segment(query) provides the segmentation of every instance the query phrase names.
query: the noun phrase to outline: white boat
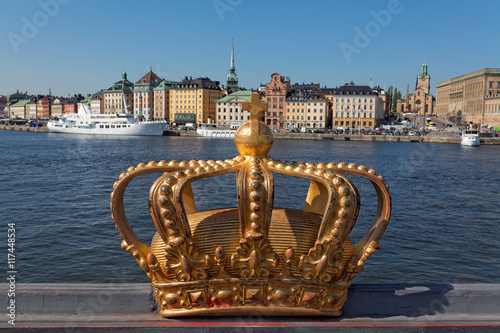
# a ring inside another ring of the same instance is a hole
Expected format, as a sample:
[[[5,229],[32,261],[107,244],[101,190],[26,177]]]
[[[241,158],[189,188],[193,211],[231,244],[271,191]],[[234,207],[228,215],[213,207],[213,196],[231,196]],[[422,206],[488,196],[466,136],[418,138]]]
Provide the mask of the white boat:
[[[223,138],[234,138],[236,131],[242,123],[234,122],[230,124],[230,129],[224,128],[218,128],[216,124],[208,124],[204,123],[200,124],[197,128],[197,132],[198,136],[204,137]]]
[[[474,130],[470,129],[464,131],[461,136],[461,145],[466,146],[480,146],[480,136],[478,130]]]
[[[167,123],[163,120],[159,121],[149,121],[139,122],[131,113],[117,114],[93,114],[89,106],[81,103],[78,106],[78,113],[74,113],[66,115],[57,120],[50,120],[47,124],[47,128],[53,133],[89,134],[116,135],[139,135],[143,136],[150,135],[159,136],[163,135],[164,130]]]

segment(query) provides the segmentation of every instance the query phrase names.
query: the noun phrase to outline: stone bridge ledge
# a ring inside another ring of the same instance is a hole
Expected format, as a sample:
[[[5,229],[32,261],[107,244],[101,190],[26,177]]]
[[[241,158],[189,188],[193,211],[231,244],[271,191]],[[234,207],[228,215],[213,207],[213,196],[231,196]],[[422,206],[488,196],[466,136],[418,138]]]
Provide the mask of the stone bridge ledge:
[[[337,318],[315,317],[267,317],[265,307],[260,313],[257,309],[252,316],[223,317],[196,317],[169,319],[161,318],[156,314],[157,308],[150,284],[124,283],[94,284],[69,283],[65,284],[19,284],[15,286],[15,297],[9,297],[9,284],[1,284],[4,301],[4,315],[0,327],[2,331],[7,328],[17,332],[160,332],[164,331],[189,332],[318,332],[337,330],[344,332],[500,332],[500,284],[355,284],[350,289],[347,303],[344,308],[344,316]],[[11,299],[15,300],[15,326],[8,323]]]

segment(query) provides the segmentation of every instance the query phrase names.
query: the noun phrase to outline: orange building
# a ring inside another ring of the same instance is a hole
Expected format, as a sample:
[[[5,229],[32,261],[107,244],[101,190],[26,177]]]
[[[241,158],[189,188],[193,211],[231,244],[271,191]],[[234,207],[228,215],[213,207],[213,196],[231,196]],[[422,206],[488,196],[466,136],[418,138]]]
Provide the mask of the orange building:
[[[286,100],[287,96],[291,91],[290,79],[284,77],[277,73],[273,73],[271,76],[271,82],[267,83],[265,87],[265,99],[268,105],[268,109],[265,117],[265,121],[268,126],[272,128],[285,128],[286,120],[287,103]]]

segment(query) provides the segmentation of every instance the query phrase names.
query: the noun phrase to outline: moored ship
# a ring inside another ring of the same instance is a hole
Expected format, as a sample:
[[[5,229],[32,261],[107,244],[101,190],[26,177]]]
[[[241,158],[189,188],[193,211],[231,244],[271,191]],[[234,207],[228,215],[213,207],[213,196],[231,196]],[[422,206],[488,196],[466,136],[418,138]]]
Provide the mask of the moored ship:
[[[50,120],[46,127],[53,133],[89,134],[116,135],[124,135],[159,136],[163,135],[166,124],[165,120],[157,121],[137,121],[132,114],[128,113],[118,114],[93,114],[89,106],[84,104],[78,104],[78,113],[66,115],[57,120]]]
[[[461,145],[466,146],[479,146],[480,144],[480,136],[478,131],[476,130],[470,129],[464,131],[461,136]]]
[[[234,138],[236,131],[239,127],[242,124],[238,122],[234,122],[230,124],[230,129],[224,128],[219,128],[214,124],[199,124],[197,131],[198,136],[204,137],[223,138]]]

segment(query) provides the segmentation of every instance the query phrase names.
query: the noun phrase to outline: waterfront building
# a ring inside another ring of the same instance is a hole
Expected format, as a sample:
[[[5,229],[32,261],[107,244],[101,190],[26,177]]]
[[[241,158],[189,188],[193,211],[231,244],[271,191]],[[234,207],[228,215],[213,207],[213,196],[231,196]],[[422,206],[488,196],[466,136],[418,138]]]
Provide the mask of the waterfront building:
[[[429,114],[434,114],[434,109],[436,101],[434,96],[430,92],[430,82],[431,78],[428,72],[428,67],[424,59],[424,63],[422,66],[421,73],[417,77],[414,91],[410,95],[409,90],[409,85],[407,88],[407,93],[405,97],[397,101],[397,110],[402,113],[407,112],[417,113],[423,115]]]
[[[320,88],[320,84],[295,84],[291,87],[291,91],[286,100],[286,129],[300,129],[303,127],[310,129],[323,129],[331,126],[331,115],[329,111],[329,103],[324,93]]]
[[[169,81],[163,80],[157,87],[153,89],[154,97],[154,119],[163,119],[169,122],[170,95],[170,89],[176,86],[180,82]]]
[[[498,125],[500,118],[500,110],[496,112],[494,110],[496,95],[500,94],[500,68],[487,68],[466,74],[441,82],[437,84],[436,103],[436,114],[441,117],[460,116],[462,121],[471,122],[478,124],[484,124],[493,126]]]
[[[206,77],[201,77],[194,79],[186,77],[180,83],[170,90],[170,121],[178,125],[189,123],[197,124],[212,121],[215,117],[215,101],[221,98],[223,93],[219,85],[219,81],[213,81]]]
[[[134,84],[127,79],[127,75],[125,71],[122,74],[122,79],[116,82],[109,88],[103,92],[104,108],[104,114],[132,113],[134,113],[134,99],[133,88]]]
[[[43,102],[41,97],[37,99],[36,104],[37,104],[36,109],[36,118],[39,119],[43,119]]]
[[[332,103],[332,127],[357,128],[364,127],[375,128],[384,122],[384,115],[385,105],[382,95],[386,93],[379,87],[372,88],[366,85],[356,85],[353,82],[337,88],[327,88],[323,89],[326,94]]]
[[[78,111],[78,103],[82,102],[85,98],[80,94],[76,95],[72,97],[64,100],[62,104],[63,104],[63,112],[64,114],[77,113]]]
[[[52,101],[51,106],[51,116],[52,118],[57,117],[59,117],[58,118],[62,116],[64,112],[63,111],[63,105],[64,99],[62,98],[56,98]]]
[[[252,91],[244,90],[239,90],[228,95],[216,101],[215,100],[216,109],[215,122],[218,127],[229,127],[231,123],[237,122],[242,123],[250,119],[250,115],[248,111],[242,111],[241,104],[242,106],[242,102],[251,102],[251,97]]]
[[[105,91],[101,90],[92,95],[90,100],[90,104],[91,108],[93,114],[103,114],[104,112],[104,100],[103,96],[104,92]]]
[[[492,126],[496,128],[500,128],[500,93],[485,96],[485,107],[484,118],[485,120],[484,125]]]
[[[278,72],[271,75],[271,81],[265,85],[265,96],[268,107],[265,117],[265,121],[268,126],[272,128],[284,128],[286,123],[286,98],[291,91],[290,78],[281,76]]]
[[[226,83],[226,88],[228,92],[229,93],[233,92],[239,89],[238,86],[238,78],[236,72],[234,60],[234,39],[232,44],[231,59],[229,72],[227,76]]]
[[[26,119],[37,119],[37,116],[36,111],[37,105],[36,101],[32,100],[28,103],[26,105]]]
[[[136,82],[133,87],[134,105],[134,114],[135,118],[139,119],[143,119],[150,120],[154,119],[154,98],[153,89],[157,87],[162,80],[153,72],[151,66],[149,72]]]
[[[41,119],[49,119],[51,116],[51,106],[52,96],[48,95],[47,95],[42,98],[38,101],[41,103],[42,110]]]
[[[31,102],[30,101],[29,99],[22,99],[11,105],[9,109],[10,113],[9,114],[9,118],[14,119],[27,119],[26,116],[26,105]]]

